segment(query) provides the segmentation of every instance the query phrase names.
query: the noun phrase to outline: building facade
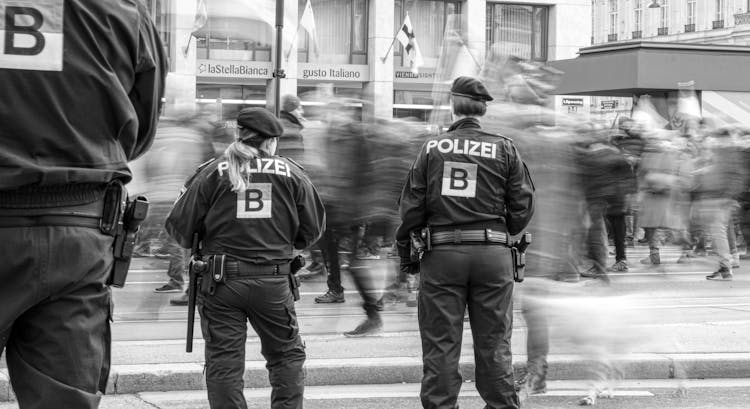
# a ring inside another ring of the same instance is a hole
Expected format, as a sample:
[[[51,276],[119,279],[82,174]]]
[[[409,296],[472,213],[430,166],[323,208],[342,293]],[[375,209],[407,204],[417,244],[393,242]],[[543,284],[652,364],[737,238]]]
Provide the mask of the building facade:
[[[679,42],[693,43],[750,45],[750,0],[592,0],[592,45],[614,42],[642,39],[650,41]]]
[[[489,49],[537,61],[573,58],[580,47],[588,45],[591,31],[591,0],[532,0],[514,1],[476,0],[310,0],[316,31],[314,38],[297,24],[304,12],[308,0],[285,0],[281,67],[287,76],[281,80],[281,94],[295,94],[300,97],[308,114],[314,117],[318,108],[331,97],[342,97],[365,119],[410,117],[425,121],[435,109],[443,109],[435,101],[434,84],[449,63],[453,73],[471,75],[480,72]],[[274,97],[275,0],[144,0],[151,9],[172,60],[167,99],[168,110],[194,107],[211,112],[220,120],[230,122],[239,110],[247,106],[272,106]],[[401,45],[394,37],[408,15],[424,61],[418,72],[413,71]],[[459,52],[450,53],[446,44],[458,45]]]

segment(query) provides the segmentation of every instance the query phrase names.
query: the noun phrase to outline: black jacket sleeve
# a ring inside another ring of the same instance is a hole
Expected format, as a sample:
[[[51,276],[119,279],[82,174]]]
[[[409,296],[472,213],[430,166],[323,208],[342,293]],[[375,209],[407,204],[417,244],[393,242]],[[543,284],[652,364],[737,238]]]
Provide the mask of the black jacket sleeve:
[[[515,235],[520,233],[527,227],[534,213],[534,200],[535,188],[527,167],[521,158],[519,152],[513,146],[508,155],[509,172],[509,176],[506,187],[506,223],[510,234]]]
[[[306,175],[301,174],[300,179],[295,198],[299,220],[299,227],[294,240],[294,245],[295,249],[304,249],[312,245],[319,240],[325,230],[326,220],[325,208],[319,194],[312,183]]]
[[[166,77],[168,70],[168,58],[165,54],[163,45],[155,26],[144,6],[139,3],[140,15],[138,33],[138,47],[134,83],[128,95],[135,110],[138,118],[138,130],[137,141],[119,141],[123,146],[128,160],[133,160],[140,156],[151,146],[156,131],[156,127],[162,106],[162,99],[164,95]]]
[[[410,231],[419,228],[425,227],[427,219],[427,205],[426,201],[427,189],[427,178],[426,174],[427,166],[427,155],[424,145],[411,168],[408,175],[399,200],[399,212],[402,222],[398,228],[396,234],[396,241],[408,241]]]
[[[169,214],[165,223],[165,229],[179,244],[182,248],[191,248],[193,235],[195,232],[202,234],[204,219],[210,207],[209,195],[203,191],[206,184],[203,176],[200,174],[189,179],[184,190],[178,198]]]

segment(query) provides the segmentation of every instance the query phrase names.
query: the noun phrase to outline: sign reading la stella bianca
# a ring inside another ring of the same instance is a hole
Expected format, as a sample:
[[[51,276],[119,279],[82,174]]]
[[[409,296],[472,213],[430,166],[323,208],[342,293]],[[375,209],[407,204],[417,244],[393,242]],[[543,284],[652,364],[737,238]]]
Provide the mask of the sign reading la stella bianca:
[[[270,62],[240,61],[205,60],[197,60],[197,76],[206,77],[226,77],[235,78],[258,79],[271,79],[274,68]]]

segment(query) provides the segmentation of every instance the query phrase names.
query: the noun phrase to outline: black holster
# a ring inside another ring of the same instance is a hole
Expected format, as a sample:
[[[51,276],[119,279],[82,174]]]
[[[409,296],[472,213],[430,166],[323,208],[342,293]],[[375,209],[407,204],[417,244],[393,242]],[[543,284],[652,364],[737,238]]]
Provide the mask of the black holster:
[[[124,185],[120,181],[116,180],[109,183],[106,189],[104,199],[104,206],[100,228],[102,232],[114,237],[113,252],[114,260],[112,270],[106,284],[122,289],[126,280],[139,229],[148,214],[149,201],[145,196],[138,196],[133,200],[129,199]]]

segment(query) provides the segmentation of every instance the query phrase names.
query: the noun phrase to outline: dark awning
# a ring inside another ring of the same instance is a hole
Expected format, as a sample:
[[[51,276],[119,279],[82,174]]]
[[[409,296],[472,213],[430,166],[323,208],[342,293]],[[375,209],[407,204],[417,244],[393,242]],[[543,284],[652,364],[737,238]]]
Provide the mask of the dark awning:
[[[731,45],[670,43],[633,41],[623,43],[599,45],[580,49],[578,58],[565,60],[551,61],[549,65],[564,72],[561,83],[555,93],[561,95],[631,96],[635,94],[655,93],[676,90],[679,82],[693,81],[695,90],[734,91],[750,91],[750,47]]]

